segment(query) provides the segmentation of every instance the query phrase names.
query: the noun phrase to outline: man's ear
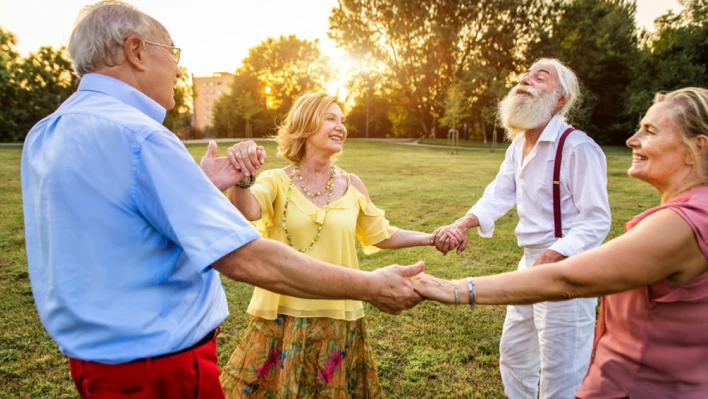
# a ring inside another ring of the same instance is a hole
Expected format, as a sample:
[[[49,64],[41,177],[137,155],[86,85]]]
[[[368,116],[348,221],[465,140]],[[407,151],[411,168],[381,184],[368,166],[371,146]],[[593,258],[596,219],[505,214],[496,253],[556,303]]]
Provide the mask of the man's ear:
[[[124,56],[125,60],[132,66],[136,69],[143,72],[146,68],[145,47],[144,41],[140,37],[136,36],[129,36],[125,41],[123,46]]]
[[[568,101],[569,97],[569,95],[567,94],[559,97],[559,99],[556,105],[554,114],[558,113],[565,105]]]

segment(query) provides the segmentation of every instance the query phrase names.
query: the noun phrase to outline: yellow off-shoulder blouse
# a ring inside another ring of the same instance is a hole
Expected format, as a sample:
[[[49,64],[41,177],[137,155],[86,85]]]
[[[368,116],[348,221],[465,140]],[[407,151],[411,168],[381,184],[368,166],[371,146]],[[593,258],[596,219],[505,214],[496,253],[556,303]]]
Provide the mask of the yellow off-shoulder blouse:
[[[307,254],[320,260],[350,268],[359,268],[355,244],[355,238],[362,244],[365,255],[380,251],[374,245],[392,236],[398,229],[389,225],[383,211],[367,201],[366,197],[354,187],[349,179],[347,192],[340,198],[332,202],[325,218],[324,208],[317,207],[294,186],[291,191],[288,209],[287,226],[294,246],[299,249],[306,248],[316,234],[318,225],[322,225],[320,237],[313,247]],[[256,287],[247,311],[254,316],[274,320],[280,314],[298,317],[324,317],[352,321],[364,316],[362,301],[346,300],[319,300],[305,299],[278,294]],[[263,237],[273,239],[288,244],[283,227],[283,213],[290,177],[281,169],[273,169],[261,173],[251,190],[262,210],[262,219],[255,223]]]

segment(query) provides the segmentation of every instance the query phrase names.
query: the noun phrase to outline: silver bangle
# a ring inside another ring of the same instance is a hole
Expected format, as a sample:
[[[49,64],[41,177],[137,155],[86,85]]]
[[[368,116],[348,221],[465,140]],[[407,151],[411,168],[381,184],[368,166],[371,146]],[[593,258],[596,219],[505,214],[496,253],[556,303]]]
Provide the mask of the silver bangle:
[[[457,281],[456,280],[452,280],[453,288],[454,286],[455,301],[454,305],[459,305],[460,301],[460,296],[459,289],[457,285]]]
[[[476,290],[474,282],[472,278],[471,277],[467,277],[467,282],[469,294],[469,303],[471,311],[472,312],[474,311],[476,302]]]

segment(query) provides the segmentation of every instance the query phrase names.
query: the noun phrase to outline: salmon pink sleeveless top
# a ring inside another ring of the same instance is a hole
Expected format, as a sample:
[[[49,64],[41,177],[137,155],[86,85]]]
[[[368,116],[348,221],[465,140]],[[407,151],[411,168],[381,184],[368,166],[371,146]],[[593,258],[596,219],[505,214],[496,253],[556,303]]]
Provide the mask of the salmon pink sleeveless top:
[[[576,396],[583,399],[636,398],[641,399],[662,398],[703,399],[708,398],[708,272],[704,272],[688,284],[678,286],[663,280],[645,287],[603,297],[597,327],[592,359],[588,372]],[[678,196],[668,203],[648,210],[630,220],[625,226],[625,232],[630,230],[648,216],[662,209],[669,208],[679,214],[692,228],[701,251],[708,259],[708,187],[703,187]]]

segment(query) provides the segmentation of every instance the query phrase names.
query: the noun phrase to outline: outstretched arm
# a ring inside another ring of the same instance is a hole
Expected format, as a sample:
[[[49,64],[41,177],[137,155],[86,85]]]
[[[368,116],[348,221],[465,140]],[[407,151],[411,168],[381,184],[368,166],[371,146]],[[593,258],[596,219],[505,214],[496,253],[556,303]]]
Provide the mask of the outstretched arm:
[[[214,263],[212,267],[231,279],[264,288],[274,292],[305,298],[332,299],[350,299],[366,301],[385,312],[396,314],[419,303],[423,299],[415,290],[409,277],[421,272],[424,266],[423,261],[409,267],[391,266],[368,272],[332,265],[302,254],[279,242],[266,239],[257,239],[230,253]]]
[[[419,246],[433,245],[434,241],[433,234],[429,233],[399,229],[389,238],[376,243],[376,247],[383,249],[392,249],[405,248]],[[350,174],[351,181],[353,186],[366,197],[366,200],[371,203],[372,202],[365,186],[361,179],[357,176],[353,174]]]
[[[648,285],[667,278],[676,285],[686,284],[708,269],[708,261],[701,251],[691,228],[684,219],[672,210],[665,209],[648,217],[627,233],[599,247],[556,263],[509,273],[474,278],[476,289],[476,303],[481,304],[527,304],[545,301],[556,301],[579,297],[592,297],[620,292]],[[454,294],[452,282],[422,274],[413,278],[417,290],[425,297],[445,303],[453,303]],[[466,302],[468,293],[460,279],[459,284],[462,304]]]

